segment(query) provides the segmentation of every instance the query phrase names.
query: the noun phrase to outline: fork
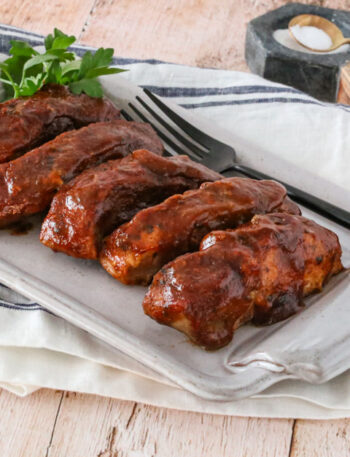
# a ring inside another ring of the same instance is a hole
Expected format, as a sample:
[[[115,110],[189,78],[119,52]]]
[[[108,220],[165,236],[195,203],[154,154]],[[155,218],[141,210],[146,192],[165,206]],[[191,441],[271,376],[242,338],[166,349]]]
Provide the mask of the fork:
[[[148,90],[144,88],[144,92],[151,101],[157,106],[164,116],[159,114],[148,104],[140,97],[136,95],[136,99],[151,117],[147,116],[137,108],[134,103],[127,103],[131,109],[142,121],[150,124],[156,131],[161,139],[174,151],[178,154],[183,154],[187,155],[192,159],[220,173],[231,176],[232,171],[240,173],[251,178],[260,179],[271,179],[277,181],[285,187],[289,196],[294,200],[327,218],[332,220],[345,227],[350,229],[350,213],[323,200],[305,192],[278,179],[269,176],[263,173],[241,164],[236,161],[236,151],[230,146],[221,142],[201,131],[185,120]],[[169,133],[184,146],[180,146],[154,124],[155,120]],[[133,116],[124,110],[122,110],[122,115],[128,120],[133,120]],[[180,130],[174,128],[166,119],[170,119]],[[166,149],[166,155],[172,155]]]

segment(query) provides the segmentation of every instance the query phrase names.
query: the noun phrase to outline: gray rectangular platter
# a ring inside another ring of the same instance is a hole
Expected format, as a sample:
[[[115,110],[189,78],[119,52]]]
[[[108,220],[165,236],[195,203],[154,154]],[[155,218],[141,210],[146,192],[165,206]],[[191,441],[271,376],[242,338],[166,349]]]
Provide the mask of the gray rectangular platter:
[[[124,286],[108,275],[97,262],[74,259],[63,254],[53,252],[40,244],[38,237],[41,221],[36,220],[35,226],[27,235],[13,236],[6,230],[0,231],[0,281],[15,290],[32,299],[61,317],[93,334],[105,342],[184,388],[203,398],[219,400],[228,400],[244,398],[260,392],[283,379],[298,379],[314,383],[322,383],[350,368],[350,275],[345,272],[332,279],[323,292],[306,300],[307,306],[303,312],[283,322],[269,327],[259,328],[247,325],[238,330],[231,344],[216,352],[206,352],[190,343],[185,336],[173,329],[159,325],[144,315],[141,305],[146,289],[142,287]],[[122,108],[138,94],[142,94],[138,88],[119,76],[108,80],[105,86],[107,93]],[[343,263],[350,267],[350,235],[349,231],[305,209],[303,214],[334,230],[339,235],[343,250]],[[221,140],[235,147],[235,138],[210,122],[176,107],[177,111],[199,127]],[[320,181],[319,185],[323,192],[327,183]],[[275,159],[275,169],[284,165]],[[265,151],[264,159],[270,159]]]

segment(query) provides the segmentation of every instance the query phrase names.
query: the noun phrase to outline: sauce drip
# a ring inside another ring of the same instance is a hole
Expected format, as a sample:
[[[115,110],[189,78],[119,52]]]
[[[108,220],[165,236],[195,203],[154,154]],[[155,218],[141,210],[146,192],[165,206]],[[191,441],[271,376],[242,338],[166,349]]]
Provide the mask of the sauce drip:
[[[28,234],[29,232],[33,227],[33,223],[32,223],[28,221],[22,221],[9,226],[8,229],[10,230],[10,234],[13,236],[19,236]]]

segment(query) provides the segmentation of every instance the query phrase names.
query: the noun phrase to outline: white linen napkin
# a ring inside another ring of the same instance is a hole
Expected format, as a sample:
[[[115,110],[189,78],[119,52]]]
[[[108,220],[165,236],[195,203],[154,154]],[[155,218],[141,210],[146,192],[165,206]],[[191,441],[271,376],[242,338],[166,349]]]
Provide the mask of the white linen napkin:
[[[297,381],[284,381],[253,398],[232,402],[218,402],[203,400],[179,388],[156,373],[101,342],[94,337],[50,313],[4,286],[0,286],[0,386],[19,395],[26,395],[41,387],[45,387],[91,393],[186,410],[246,416],[314,418],[350,417],[350,372],[345,373],[332,381],[317,386]],[[295,170],[292,184],[314,194],[315,182],[323,182],[317,195],[350,211],[350,107],[322,103],[294,89],[267,81],[255,75],[230,71],[193,68],[153,61],[138,61],[131,59],[117,59],[115,64],[130,69],[122,76],[210,119],[232,132],[237,139],[238,158],[243,162],[271,175],[286,180],[287,170]],[[0,26],[0,52],[8,52],[9,39],[26,39],[37,45],[42,43],[42,37],[7,26]],[[256,150],[270,152],[278,159],[279,167],[260,159],[257,164]],[[307,171],[309,179],[301,181],[297,171],[300,166]],[[78,46],[74,48],[77,53],[86,48]]]

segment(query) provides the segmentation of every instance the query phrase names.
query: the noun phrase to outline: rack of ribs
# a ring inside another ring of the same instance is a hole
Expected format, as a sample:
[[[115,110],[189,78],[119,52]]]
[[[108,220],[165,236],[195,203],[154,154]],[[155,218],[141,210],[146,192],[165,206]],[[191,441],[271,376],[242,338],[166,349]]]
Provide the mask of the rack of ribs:
[[[26,216],[40,212],[46,209],[58,189],[85,169],[97,165],[110,159],[122,158],[136,149],[146,148],[161,156],[164,147],[152,128],[149,124],[116,120],[111,122],[91,124],[78,130],[66,132],[36,149],[31,150],[22,156],[10,162],[0,164],[0,228],[19,220]]]
[[[288,317],[300,310],[303,306],[303,297],[321,290],[326,280],[342,270],[340,245],[336,234],[312,221],[302,217],[287,214],[256,215],[251,222],[234,230],[212,232],[203,239],[199,251],[181,256],[168,264],[155,276],[143,303],[145,313],[160,323],[174,327],[189,336],[192,341],[206,349],[217,349],[227,344],[232,340],[234,332],[241,325],[249,321],[259,325],[272,324]]]
[[[61,133],[87,125],[94,122],[102,122],[114,120],[120,118],[120,112],[109,100],[90,97],[84,94],[78,95],[72,94],[66,86],[50,84],[46,86],[32,96],[13,99],[0,104],[0,162],[5,162],[11,160],[28,151],[52,139]]]
[[[41,242],[55,251],[60,251],[75,257],[97,259],[103,237],[120,225],[130,220],[138,211],[162,201],[171,195],[181,193],[189,189],[194,189],[206,181],[214,181],[222,178],[222,176],[185,156],[167,157],[161,157],[147,150],[139,150],[122,159],[110,161],[93,168],[86,170],[63,187],[55,196],[51,204],[50,210],[43,224],[40,237]]]
[[[236,178],[225,179],[212,183],[206,183],[201,185],[200,189],[186,192],[182,195],[176,195],[169,198],[159,205],[143,210],[136,214],[131,221],[121,226],[106,238],[100,257],[101,264],[110,274],[120,281],[126,284],[148,284],[156,272],[166,263],[180,255],[197,249],[203,236],[215,229],[234,228],[243,223],[248,221],[256,214],[261,214],[271,212],[284,205],[283,210],[299,214],[300,210],[292,201],[286,202],[286,191],[284,187],[273,181],[259,181],[247,178]]]

